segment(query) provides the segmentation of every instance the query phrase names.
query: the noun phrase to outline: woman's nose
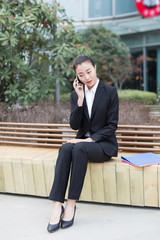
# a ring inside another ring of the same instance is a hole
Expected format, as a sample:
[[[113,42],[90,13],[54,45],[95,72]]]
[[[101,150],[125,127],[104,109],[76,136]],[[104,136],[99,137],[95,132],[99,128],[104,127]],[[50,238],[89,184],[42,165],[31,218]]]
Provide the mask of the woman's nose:
[[[89,79],[89,75],[87,73],[85,76],[86,81],[87,80]]]

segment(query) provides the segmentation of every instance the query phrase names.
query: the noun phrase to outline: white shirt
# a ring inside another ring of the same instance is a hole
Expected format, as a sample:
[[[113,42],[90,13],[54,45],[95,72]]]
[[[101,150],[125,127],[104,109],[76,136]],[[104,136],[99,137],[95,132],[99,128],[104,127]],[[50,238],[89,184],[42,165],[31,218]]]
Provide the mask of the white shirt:
[[[93,103],[95,95],[97,88],[98,87],[99,79],[98,80],[95,85],[91,88],[91,89],[90,91],[86,85],[85,86],[85,94],[88,110],[89,118],[91,118],[91,115]]]
[[[90,91],[86,85],[85,86],[85,94],[87,106],[88,110],[89,118],[91,118],[92,108],[95,95],[99,82],[99,78],[95,85],[91,88],[91,89]],[[85,136],[88,137],[90,137],[90,133],[88,131]]]

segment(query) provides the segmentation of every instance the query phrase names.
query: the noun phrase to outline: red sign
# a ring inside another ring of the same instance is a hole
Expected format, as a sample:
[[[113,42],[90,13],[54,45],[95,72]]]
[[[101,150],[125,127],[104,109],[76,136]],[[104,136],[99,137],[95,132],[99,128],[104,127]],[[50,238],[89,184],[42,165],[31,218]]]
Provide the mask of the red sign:
[[[158,15],[160,15],[160,0],[135,0],[136,5],[137,9],[142,16],[147,18],[154,17]]]

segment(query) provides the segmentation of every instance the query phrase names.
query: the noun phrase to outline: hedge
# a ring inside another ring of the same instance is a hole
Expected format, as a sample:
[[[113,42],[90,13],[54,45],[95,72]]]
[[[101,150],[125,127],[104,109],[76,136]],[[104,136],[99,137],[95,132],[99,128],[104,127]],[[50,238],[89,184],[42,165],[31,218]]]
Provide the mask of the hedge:
[[[144,91],[138,90],[133,90],[129,89],[127,90],[119,90],[118,92],[119,100],[122,101],[129,101],[134,102],[145,103],[146,105],[150,105],[158,103],[157,102],[157,94],[153,92]]]

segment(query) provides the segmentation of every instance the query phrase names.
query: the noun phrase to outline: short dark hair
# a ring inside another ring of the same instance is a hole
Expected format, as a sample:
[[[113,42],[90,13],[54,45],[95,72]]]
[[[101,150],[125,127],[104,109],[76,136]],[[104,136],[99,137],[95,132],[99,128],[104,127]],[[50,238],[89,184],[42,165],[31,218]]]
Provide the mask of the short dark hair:
[[[88,62],[86,61],[90,62],[95,68],[95,64],[92,58],[86,55],[80,55],[76,57],[74,61],[73,66],[74,71],[76,71],[76,69],[78,65],[83,63],[84,62]]]

